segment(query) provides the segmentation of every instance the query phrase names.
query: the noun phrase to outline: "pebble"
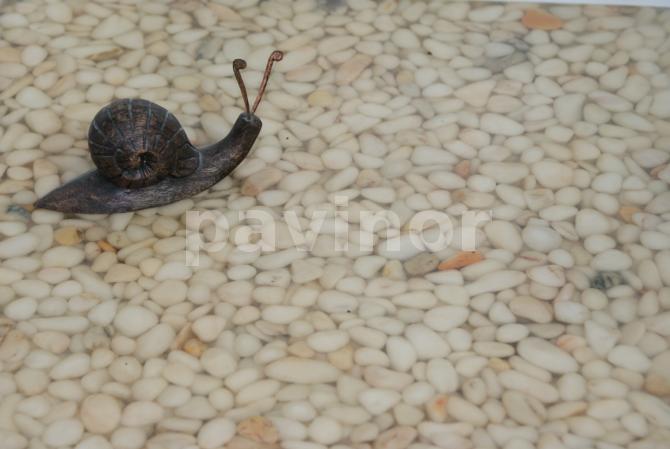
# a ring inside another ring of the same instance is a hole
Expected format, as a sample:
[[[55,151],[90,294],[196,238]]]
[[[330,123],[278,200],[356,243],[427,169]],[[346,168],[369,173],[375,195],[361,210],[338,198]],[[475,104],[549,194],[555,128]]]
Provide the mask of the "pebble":
[[[420,41],[412,31],[408,29],[398,29],[392,34],[391,39],[397,46],[404,49],[415,48],[420,47]]]
[[[304,359],[293,357],[287,357],[271,363],[265,368],[265,372],[268,377],[282,381],[303,384],[327,383],[335,381],[340,376],[340,371],[333,366],[325,362],[311,359]]]
[[[484,80],[465,85],[454,91],[454,96],[475,107],[484,107],[487,103],[494,88],[496,83],[492,80]]]
[[[608,361],[617,366],[634,371],[643,372],[647,371],[651,364],[649,358],[637,347],[629,345],[617,345],[608,352],[607,357]]]
[[[132,305],[127,305],[127,306],[120,308],[115,317],[114,322],[114,326],[124,335],[131,338],[139,336],[158,323],[158,317],[150,310],[140,306]]]
[[[523,248],[523,242],[521,234],[516,226],[510,222],[498,220],[494,220],[486,224],[484,229],[489,240],[494,247],[504,249],[513,253],[517,253]]]
[[[308,187],[318,181],[320,177],[319,173],[314,171],[301,171],[289,174],[282,179],[279,184],[280,189],[293,193],[305,190]]]
[[[126,81],[126,86],[137,89],[157,88],[162,87],[167,85],[167,80],[161,76],[157,74],[145,74],[132,77]]]
[[[649,109],[649,113],[657,117],[662,118],[666,118],[670,117],[670,108],[667,101],[670,99],[670,90],[665,90],[656,93]]]
[[[134,24],[129,20],[118,15],[112,14],[102,21],[93,31],[91,35],[94,39],[107,39],[129,32],[134,28]]]
[[[543,186],[552,189],[559,189],[570,186],[573,182],[574,174],[572,169],[564,164],[556,161],[545,160],[533,164],[531,168],[533,174],[539,183]]]
[[[342,427],[338,421],[329,417],[319,416],[314,419],[310,424],[308,428],[308,434],[312,440],[318,443],[326,445],[328,444],[332,444],[340,440],[342,436]]]
[[[417,438],[418,434],[417,430],[413,427],[407,426],[398,426],[389,429],[379,435],[375,440],[373,448],[376,449],[404,449],[410,446],[415,439]]]
[[[451,393],[457,391],[459,387],[459,376],[452,363],[447,360],[439,359],[433,359],[428,362],[426,369],[426,379],[439,393]]]
[[[43,48],[39,46],[35,45],[30,45],[25,47],[21,54],[21,59],[23,64],[27,66],[32,67],[39,65],[48,56],[48,52]]]
[[[47,107],[51,105],[51,98],[47,94],[40,90],[32,86],[28,86],[19,91],[16,96],[16,101],[20,103],[21,105],[31,109],[42,109]]]
[[[16,321],[21,321],[26,320],[32,317],[37,309],[38,304],[34,298],[24,297],[13,301],[5,306],[4,310],[4,314],[9,318]]]
[[[138,268],[124,264],[118,263],[111,266],[107,272],[104,277],[104,281],[108,283],[125,282],[131,282],[137,280],[141,276],[141,272]]]
[[[468,13],[468,17],[469,21],[486,23],[495,21],[497,19],[503,14],[504,10],[503,6],[497,5],[481,7],[472,10]]]
[[[633,407],[653,423],[667,427],[670,423],[670,411],[667,406],[660,398],[641,392],[631,392],[630,397]]]
[[[521,20],[524,26],[530,29],[547,30],[551,30],[560,29],[563,25],[563,21],[558,17],[545,11],[532,8],[528,8],[525,12]]]
[[[522,232],[522,238],[525,244],[535,251],[546,252],[559,248],[562,240],[560,234],[547,226],[529,225],[524,228]]]
[[[476,295],[484,293],[500,291],[514,287],[524,282],[526,278],[525,274],[521,272],[508,270],[495,271],[497,272],[488,273],[466,286],[466,291],[471,295]]]
[[[336,85],[347,85],[358,79],[364,70],[372,63],[372,59],[369,55],[361,54],[357,54],[345,61],[339,68],[336,73]]]
[[[553,77],[564,75],[568,72],[568,66],[566,62],[560,59],[549,59],[542,62],[535,67],[535,73],[540,76]]]
[[[55,241],[61,245],[68,246],[76,245],[81,241],[81,237],[79,232],[77,228],[73,227],[63,227],[55,231],[53,235]]]
[[[91,433],[100,434],[107,434],[117,428],[120,422],[122,410],[118,400],[107,394],[94,394],[85,398],[82,403],[79,413],[80,418],[86,430]]]
[[[467,320],[469,312],[467,308],[456,306],[437,306],[439,307],[434,307],[427,311],[424,316],[424,323],[432,329],[439,332],[443,332],[460,326]]]
[[[588,308],[582,304],[570,301],[565,301],[561,302],[557,302],[554,306],[554,312],[555,318],[559,321],[567,323],[580,324],[585,322],[589,318],[590,314]]]
[[[435,254],[427,253],[422,253],[407,260],[403,265],[404,268],[408,275],[419,276],[435,270],[439,263],[439,259]]]
[[[27,255],[34,251],[38,246],[40,242],[39,238],[33,234],[26,233],[4,239],[0,243],[0,258],[5,259],[10,259]]]
[[[479,171],[499,183],[509,184],[513,184],[525,178],[529,173],[528,166],[524,164],[507,162],[486,162],[479,167]]]
[[[550,265],[548,266],[542,266],[534,267],[528,270],[527,274],[530,279],[543,285],[551,287],[562,287],[566,281],[565,275],[562,268],[556,265]]]
[[[349,336],[346,332],[333,330],[334,331],[323,331],[312,334],[307,338],[307,344],[314,350],[318,352],[333,352],[345,346],[349,341]]]
[[[556,346],[543,339],[533,337],[529,337],[519,342],[517,346],[517,350],[520,356],[539,367],[541,367],[553,373],[564,373],[573,372],[578,369],[578,364],[574,358]]]
[[[53,247],[46,251],[42,256],[42,261],[45,267],[52,267],[71,268],[81,263],[85,257],[85,253],[78,248],[70,246],[56,246],[58,247]]]
[[[620,332],[602,325],[595,321],[589,320],[585,322],[585,334],[587,341],[594,352],[605,357],[616,344],[620,337]]]
[[[46,13],[49,18],[50,19],[56,22],[63,23],[69,23],[72,19],[73,12],[71,8],[68,4],[60,2],[49,4],[46,8]]]
[[[405,332],[405,336],[412,346],[417,355],[417,359],[428,359],[436,357],[444,357],[450,350],[448,344],[433,330],[426,326],[418,324],[414,324],[407,327]]]
[[[395,370],[403,372],[408,370],[413,366],[417,359],[417,355],[411,343],[406,339],[399,336],[392,336],[387,339],[386,348],[390,361],[391,365]]]
[[[371,388],[363,391],[358,395],[358,399],[363,407],[372,415],[380,415],[390,409],[400,401],[401,395],[397,392],[393,390],[376,388]]]
[[[137,402],[132,402],[125,407],[121,416],[121,424],[130,427],[140,427],[158,423],[163,418],[163,409],[158,403],[147,401],[135,401]]]
[[[582,118],[582,112],[586,97],[582,94],[568,94],[566,95],[562,95],[555,99],[554,104],[554,109],[556,117],[560,123],[566,126],[572,126]]]
[[[488,421],[488,417],[480,408],[458,396],[454,395],[448,399],[446,409],[450,416],[459,422],[463,422],[471,424],[477,427],[485,426]]]
[[[277,429],[269,419],[258,416],[253,416],[240,422],[237,426],[237,432],[242,436],[261,443],[276,443],[280,437]]]
[[[211,342],[215,340],[223,330],[226,324],[226,320],[221,317],[212,315],[208,315],[199,318],[193,322],[191,329],[194,334],[198,337],[198,339],[204,342]]]
[[[587,237],[592,235],[605,234],[609,233],[610,225],[609,219],[605,215],[598,211],[593,209],[583,209],[578,211],[575,217],[575,229],[581,237]]]
[[[237,366],[237,361],[233,354],[224,349],[215,347],[210,347],[203,352],[200,358],[200,362],[204,370],[213,376],[222,377],[232,374],[235,370]]]
[[[499,114],[489,113],[482,114],[480,125],[482,130],[494,134],[506,136],[516,136],[521,134],[524,132],[524,128],[521,124],[509,118]]]
[[[79,420],[72,418],[67,418],[65,419],[55,420],[46,427],[42,435],[42,440],[47,446],[58,447],[73,445],[77,443],[81,438],[83,434],[84,428],[82,424]]]
[[[214,449],[222,446],[229,442],[234,437],[236,430],[235,424],[228,419],[221,417],[207,421],[198,431],[197,438],[198,445],[204,449]]]
[[[91,360],[89,355],[81,353],[75,353],[67,356],[54,365],[50,371],[49,374],[52,379],[59,380],[74,378],[80,377],[87,373],[90,368],[90,364]]]
[[[619,271],[626,270],[631,267],[632,263],[631,257],[622,251],[613,249],[608,249],[596,255],[591,262],[591,266],[596,270],[601,271]]]

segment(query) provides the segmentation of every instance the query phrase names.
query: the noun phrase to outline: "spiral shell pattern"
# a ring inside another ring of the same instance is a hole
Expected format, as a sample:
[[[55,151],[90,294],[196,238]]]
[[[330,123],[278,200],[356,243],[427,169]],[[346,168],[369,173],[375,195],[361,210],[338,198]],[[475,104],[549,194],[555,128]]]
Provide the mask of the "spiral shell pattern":
[[[180,168],[184,161],[197,152],[190,143],[182,127],[174,115],[161,106],[146,100],[138,99],[121,99],[113,102],[99,111],[93,120],[89,129],[88,139],[91,156],[100,173],[117,186],[128,188],[144,187],[155,184],[167,176],[178,172],[180,176],[186,175]],[[197,165],[188,171],[193,172]]]

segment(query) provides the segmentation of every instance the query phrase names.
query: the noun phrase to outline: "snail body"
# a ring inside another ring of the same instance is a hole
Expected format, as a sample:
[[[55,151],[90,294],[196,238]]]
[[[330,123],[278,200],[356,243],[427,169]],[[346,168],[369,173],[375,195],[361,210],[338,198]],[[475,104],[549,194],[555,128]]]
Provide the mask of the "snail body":
[[[183,128],[175,116],[161,106],[143,99],[128,99],[116,100],[99,111],[91,123],[88,134],[88,140],[91,157],[97,168],[75,179],[38,200],[35,207],[71,213],[119,213],[164,205],[192,196],[209,188],[225,177],[244,160],[260,132],[263,122],[254,114],[266,85],[273,62],[281,59],[281,52],[274,52],[269,60],[254,107],[250,111],[245,87],[239,72],[246,64],[241,60],[234,61],[234,72],[241,89],[246,111],[240,114],[227,136],[220,141],[199,150],[189,141]]]

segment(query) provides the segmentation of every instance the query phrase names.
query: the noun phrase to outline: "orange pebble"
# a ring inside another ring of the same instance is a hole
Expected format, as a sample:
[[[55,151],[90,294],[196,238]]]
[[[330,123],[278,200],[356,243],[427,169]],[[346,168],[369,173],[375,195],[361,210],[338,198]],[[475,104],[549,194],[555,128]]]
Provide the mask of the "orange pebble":
[[[440,263],[438,266],[438,270],[444,270],[459,269],[472,264],[482,261],[484,258],[479,251],[462,251],[453,257]]]
[[[645,381],[644,389],[649,393],[653,395],[660,396],[670,396],[670,379],[660,374],[654,373],[649,373]]]
[[[467,160],[463,160],[456,164],[454,168],[454,172],[464,179],[468,177],[470,173],[470,162]]]
[[[279,435],[278,431],[270,420],[261,416],[252,416],[240,422],[237,427],[237,432],[242,436],[260,443],[276,443],[279,439]]]
[[[488,361],[488,366],[496,372],[501,372],[506,371],[511,369],[511,365],[506,360],[499,358],[493,358]]]
[[[572,352],[576,349],[585,345],[585,341],[583,337],[572,335],[566,334],[562,335],[556,339],[556,346],[568,352]]]
[[[114,252],[116,251],[114,247],[111,244],[104,240],[101,240],[97,242],[98,247],[102,250],[106,252]]]
[[[183,347],[183,351],[195,357],[199,358],[202,354],[207,348],[206,344],[195,338],[192,338],[184,343]]]
[[[527,9],[521,20],[524,26],[530,29],[549,30],[553,30],[561,28],[563,25],[563,21],[559,18],[545,11],[537,9]]]
[[[425,406],[427,414],[431,421],[443,422],[447,419],[446,405],[448,401],[448,396],[443,394],[439,394],[428,401]]]
[[[621,218],[626,222],[628,223],[632,223],[634,214],[635,214],[641,211],[639,208],[632,206],[623,206],[619,209],[618,213]]]

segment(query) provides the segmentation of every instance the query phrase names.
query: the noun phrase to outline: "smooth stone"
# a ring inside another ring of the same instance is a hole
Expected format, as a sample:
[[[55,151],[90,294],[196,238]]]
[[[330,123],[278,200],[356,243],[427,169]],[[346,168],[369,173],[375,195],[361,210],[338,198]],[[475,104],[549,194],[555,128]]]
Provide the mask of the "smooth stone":
[[[574,172],[571,168],[566,165],[556,161],[547,160],[543,160],[532,165],[531,169],[533,174],[539,183],[543,186],[552,189],[560,189],[572,185],[573,182]]]
[[[492,134],[497,134],[507,136],[514,136],[521,135],[524,131],[523,125],[509,118],[499,114],[490,113],[486,113],[481,116],[480,125],[481,129]]]
[[[340,371],[329,363],[317,360],[309,359],[303,359],[295,357],[288,357],[273,362],[266,366],[265,372],[268,377],[282,381],[303,384],[310,384],[327,383],[335,381],[340,375]]]
[[[569,354],[551,343],[543,339],[535,337],[530,337],[520,341],[517,345],[517,351],[520,356],[539,367],[543,368],[551,372],[561,374],[577,371],[578,367],[577,361]]]

